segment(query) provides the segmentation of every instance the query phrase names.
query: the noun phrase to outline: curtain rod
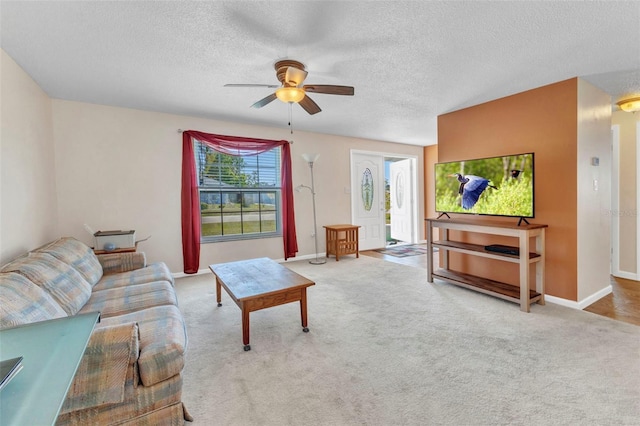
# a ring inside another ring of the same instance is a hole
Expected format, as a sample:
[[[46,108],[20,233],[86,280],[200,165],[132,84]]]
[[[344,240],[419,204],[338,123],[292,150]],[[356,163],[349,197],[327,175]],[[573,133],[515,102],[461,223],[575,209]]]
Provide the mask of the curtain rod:
[[[179,133],[183,133],[185,131],[182,129],[177,129],[178,134]],[[294,142],[293,140],[289,140],[291,141],[287,141],[291,144],[295,143]]]

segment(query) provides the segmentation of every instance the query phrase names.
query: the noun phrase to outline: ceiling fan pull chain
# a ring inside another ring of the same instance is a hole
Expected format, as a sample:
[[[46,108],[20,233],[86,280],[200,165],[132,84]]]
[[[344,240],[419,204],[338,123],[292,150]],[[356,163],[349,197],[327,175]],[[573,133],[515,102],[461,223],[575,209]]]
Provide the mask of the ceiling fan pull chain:
[[[292,103],[289,103],[289,124],[288,122],[290,129],[290,134],[293,135],[292,117]]]

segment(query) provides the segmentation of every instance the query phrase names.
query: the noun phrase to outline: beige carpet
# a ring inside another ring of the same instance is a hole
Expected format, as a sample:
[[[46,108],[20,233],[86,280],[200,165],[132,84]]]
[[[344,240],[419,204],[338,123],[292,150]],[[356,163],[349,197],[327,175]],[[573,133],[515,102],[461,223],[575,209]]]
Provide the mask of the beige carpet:
[[[348,257],[319,266],[303,261],[289,262],[285,265],[318,283],[308,290],[309,334],[301,331],[298,303],[251,313],[251,352],[242,351],[240,310],[224,292],[222,308],[216,306],[213,274],[176,280],[180,307],[187,320],[189,343],[184,379],[183,400],[199,425],[638,425],[640,420],[640,327],[552,304],[533,306],[531,314],[522,313],[516,304],[443,283],[427,284],[424,270],[363,256],[358,259]]]

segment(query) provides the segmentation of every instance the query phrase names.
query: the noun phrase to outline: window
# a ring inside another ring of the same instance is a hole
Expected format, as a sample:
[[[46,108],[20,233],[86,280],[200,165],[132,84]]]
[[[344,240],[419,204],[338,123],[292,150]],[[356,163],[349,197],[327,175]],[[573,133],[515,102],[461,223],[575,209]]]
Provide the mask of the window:
[[[281,235],[280,208],[281,191],[280,170],[280,147],[257,155],[235,156],[220,153],[197,141],[194,141],[194,150],[198,179],[201,221],[201,242],[210,242],[257,238],[272,237]]]

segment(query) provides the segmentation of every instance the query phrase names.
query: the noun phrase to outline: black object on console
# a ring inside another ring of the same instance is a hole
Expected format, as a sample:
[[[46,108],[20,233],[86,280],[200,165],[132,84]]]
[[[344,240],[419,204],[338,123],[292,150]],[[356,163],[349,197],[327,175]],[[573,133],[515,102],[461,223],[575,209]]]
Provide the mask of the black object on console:
[[[490,245],[484,246],[485,250],[499,253],[515,255],[519,255],[519,249],[518,247],[496,244],[492,244],[494,245]]]

